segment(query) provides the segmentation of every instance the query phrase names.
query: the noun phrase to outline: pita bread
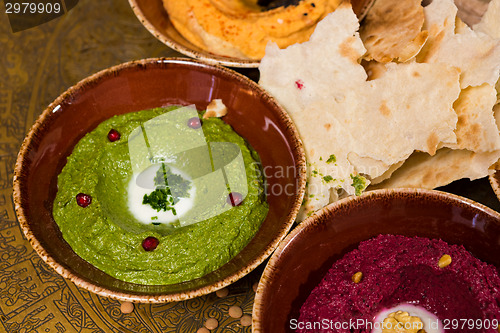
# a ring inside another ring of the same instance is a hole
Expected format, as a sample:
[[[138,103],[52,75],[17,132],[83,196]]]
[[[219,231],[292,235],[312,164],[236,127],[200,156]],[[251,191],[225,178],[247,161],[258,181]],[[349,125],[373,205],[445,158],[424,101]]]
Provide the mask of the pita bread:
[[[481,86],[467,88],[462,90],[459,97],[454,104],[454,108],[458,116],[457,127],[455,131],[457,138],[457,144],[447,145],[447,147],[455,149],[466,149],[476,152],[488,152],[500,150],[500,139],[499,130],[493,116],[493,107],[497,101],[497,93],[494,87],[486,83]]]
[[[371,180],[371,185],[375,185],[380,183],[385,180],[390,178],[394,172],[398,169],[403,165],[405,161],[400,161],[400,162],[391,166],[388,170],[378,177]]]
[[[498,128],[500,129],[500,103],[498,103],[494,106],[493,111],[495,120]],[[491,166],[491,169],[495,170],[499,170],[500,168],[500,156],[499,159],[495,164]],[[500,83],[500,80],[499,81]]]
[[[480,22],[473,27],[474,32],[475,31],[484,33],[495,39],[500,39],[500,0],[491,0],[485,13]],[[495,87],[497,91],[497,104],[500,103],[500,78],[497,82]]]
[[[468,25],[457,16],[455,22],[455,32],[456,34],[460,34],[468,32],[470,29]]]
[[[362,61],[361,63],[364,68],[368,76],[367,80],[373,80],[379,78],[384,75],[387,69],[386,68],[384,63],[381,63],[373,60],[369,61],[363,60]]]
[[[500,102],[500,78],[497,82],[497,83],[495,87],[495,88],[497,92],[497,100],[496,104],[499,104]]]
[[[390,178],[374,186],[369,189],[407,187],[432,189],[437,187],[444,186],[458,179],[467,178],[472,180],[484,177],[494,172],[490,167],[500,158],[500,151],[489,152],[485,153],[476,153],[466,150],[454,150],[447,148],[443,148],[438,151],[435,156],[419,152],[414,153],[401,167],[392,174]]]
[[[495,107],[495,118],[493,108],[498,101],[497,93],[490,82],[498,82],[498,66],[500,59],[498,55],[498,41],[484,34],[474,32],[457,17],[457,10],[454,4],[447,0],[436,0],[425,9],[426,19],[424,26],[430,30],[429,38],[421,53],[417,57],[417,61],[437,62],[441,61],[459,66],[463,71],[461,81],[463,90],[454,105],[458,118],[456,131],[457,144],[445,145],[449,148],[439,150],[435,156],[419,152],[414,153],[402,166],[391,174],[389,178],[380,183],[376,179],[372,188],[403,187],[414,187],[433,188],[445,185],[457,179],[463,178],[476,179],[486,176],[491,173],[495,163],[500,157],[500,137],[498,127],[500,123],[500,110]],[[491,19],[485,19],[482,30],[491,24]],[[489,6],[495,9],[495,4]],[[466,64],[469,58],[471,63]]]
[[[500,104],[496,104],[493,109],[494,117],[497,125],[500,129]]]
[[[478,103],[478,109],[474,108],[474,103],[470,104],[469,116],[476,115],[475,121],[481,118],[487,123],[489,134],[477,132],[478,136],[468,136],[464,129],[474,127],[461,124],[461,116],[459,110],[459,122],[457,128],[458,143],[455,147],[466,146],[463,140],[477,140],[476,148],[482,152],[475,152],[465,149],[453,149],[445,148],[438,150],[435,156],[420,152],[416,152],[398,169],[393,172],[382,182],[375,180],[369,189],[405,187],[425,188],[430,189],[446,185],[460,178],[467,178],[472,180],[484,177],[492,173],[494,169],[500,167],[500,150],[498,144],[500,121],[500,104],[494,105],[492,112],[488,108],[491,103],[494,92],[490,91],[492,87],[486,84],[480,87],[470,87],[462,91],[461,96],[455,105],[465,100],[472,100]],[[484,145],[479,144],[485,137],[484,142],[496,143],[497,150],[487,151]],[[493,124],[490,123],[490,119],[487,115],[494,114]],[[477,124],[482,123],[478,120]],[[483,106],[480,105],[483,100]]]
[[[451,0],[435,0],[422,10],[425,18],[423,25],[417,28],[416,19],[405,17],[408,21],[400,24],[418,35],[426,30],[428,37],[418,55],[403,62],[404,48],[391,47],[390,26],[396,23],[390,13],[385,30],[377,31],[375,22],[382,24],[383,18],[373,18],[372,26],[361,39],[357,20],[349,5],[344,4],[318,24],[309,41],[280,50],[276,45],[268,45],[260,66],[260,84],[282,104],[295,122],[304,144],[308,165],[308,182],[305,202],[298,217],[298,221],[331,202],[348,195],[358,194],[367,188],[408,187],[436,188],[461,178],[477,179],[490,174],[495,166],[500,164],[500,108],[498,91],[500,87],[500,41],[483,32],[473,31],[457,17],[457,8]],[[386,45],[385,50],[376,51],[374,40],[379,45]],[[387,0],[380,0],[379,7],[388,9]],[[403,6],[416,4],[408,0]],[[484,28],[492,23],[485,19]],[[374,37],[368,38],[371,29]]]
[[[454,2],[459,9],[458,14],[461,20],[463,20],[468,26],[472,26],[480,21],[488,6],[488,2],[491,0],[454,0]]]
[[[481,32],[486,34],[493,38],[500,39],[500,0],[492,0],[489,4],[487,9],[480,22],[473,26],[473,30],[477,32]]]
[[[420,50],[424,44],[428,35],[428,31],[421,31],[424,21],[424,15],[420,0],[395,1],[393,0],[377,0],[367,14],[360,30],[360,35],[367,50],[364,59],[369,60],[375,60],[379,62],[389,62],[393,60],[404,62],[414,57]]]
[[[458,79],[460,74],[456,68],[440,64],[422,64],[414,62],[402,64],[389,63],[383,76],[367,82],[367,74],[359,62],[365,50],[357,32],[358,21],[350,6],[343,5],[319,23],[310,40],[302,44],[296,44],[282,50],[275,44],[269,44],[260,65],[260,85],[270,92],[286,109],[296,124],[304,144],[309,165],[309,176],[306,200],[303,212],[308,214],[328,204],[334,192],[341,190],[353,195],[360,188],[354,177],[364,176],[366,186],[373,179],[382,175],[394,165],[406,160],[415,149],[434,154],[439,145],[456,143],[455,129],[457,116],[452,107],[454,101],[458,98],[460,90]],[[328,162],[330,156],[335,156],[335,163]],[[302,66],[306,63],[315,65]]]
[[[461,88],[466,88],[469,86],[479,86],[485,83],[492,85],[496,83],[500,73],[500,40],[496,40],[485,34],[481,33],[477,33],[470,29],[461,29],[461,33],[455,33],[455,26],[457,9],[452,0],[434,0],[431,4],[424,8],[425,19],[424,26],[429,32],[429,37],[421,51],[416,58],[418,62],[431,63],[444,63],[461,69]]]

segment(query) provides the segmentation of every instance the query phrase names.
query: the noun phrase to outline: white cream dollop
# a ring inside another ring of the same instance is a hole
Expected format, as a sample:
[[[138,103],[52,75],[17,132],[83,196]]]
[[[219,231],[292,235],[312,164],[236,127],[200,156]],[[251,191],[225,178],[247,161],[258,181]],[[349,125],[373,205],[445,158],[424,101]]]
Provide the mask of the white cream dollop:
[[[163,211],[158,211],[154,209],[149,205],[141,203],[143,202],[144,195],[149,194],[155,189],[153,180],[157,172],[161,165],[157,164],[150,167],[141,173],[139,174],[134,174],[128,184],[128,207],[133,216],[140,222],[144,224],[158,223],[167,224],[176,221],[183,216],[193,207],[195,198],[196,189],[192,181],[188,198],[180,198],[178,202],[173,206],[175,208],[177,215],[174,215],[171,210]],[[170,166],[173,173],[181,176],[185,179],[191,181],[191,178],[180,170]],[[138,182],[138,177],[142,178],[140,182]]]

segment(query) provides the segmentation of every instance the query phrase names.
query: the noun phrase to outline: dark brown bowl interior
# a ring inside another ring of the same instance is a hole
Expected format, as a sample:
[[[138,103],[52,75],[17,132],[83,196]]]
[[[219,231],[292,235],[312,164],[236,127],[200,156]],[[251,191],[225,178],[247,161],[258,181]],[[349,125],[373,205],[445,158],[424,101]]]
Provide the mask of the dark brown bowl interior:
[[[162,301],[177,300],[197,296],[228,284],[243,276],[267,258],[291,227],[302,198],[305,176],[300,172],[304,167],[304,154],[295,129],[283,110],[273,99],[253,82],[239,74],[221,67],[215,67],[185,59],[149,59],[125,64],[100,72],[72,87],[47,108],[37,121],[23,144],[16,167],[14,194],[18,216],[24,231],[39,254],[56,270],[79,285],[107,296],[140,301]],[[268,177],[269,186],[278,188],[288,186],[290,195],[270,192],[267,199],[271,208],[259,232],[243,251],[223,267],[201,278],[180,284],[156,286],[148,286],[122,282],[102,272],[77,256],[63,239],[51,213],[53,202],[57,189],[57,178],[76,142],[100,123],[111,116],[170,104],[195,105],[200,110],[204,109],[211,100],[221,98],[230,111],[223,119],[228,123],[256,149],[260,156],[264,167],[271,171],[281,167],[288,168],[289,172],[275,177]],[[159,295],[163,297],[147,298],[151,295]]]
[[[367,193],[361,197],[344,200],[325,208],[315,217],[311,217],[293,231],[280,245],[270,260],[261,279],[254,305],[254,332],[264,332],[275,333],[292,331],[289,327],[290,319],[299,319],[299,310],[314,287],[318,285],[333,263],[348,252],[356,248],[360,242],[381,234],[395,234],[433,238],[439,238],[452,244],[462,244],[476,257],[500,269],[500,215],[491,209],[463,198],[437,191],[411,190],[379,190]]]
[[[172,24],[166,11],[163,6],[162,0],[128,0],[135,14],[139,20],[152,35],[165,44],[175,50],[185,55],[213,64],[217,64],[234,67],[252,68],[258,67],[260,60],[255,60],[243,59],[224,56],[212,53],[195,46],[181,35]],[[352,0],[351,3],[354,11],[361,20],[364,16],[375,0]],[[171,1],[185,1],[183,0],[168,0]]]

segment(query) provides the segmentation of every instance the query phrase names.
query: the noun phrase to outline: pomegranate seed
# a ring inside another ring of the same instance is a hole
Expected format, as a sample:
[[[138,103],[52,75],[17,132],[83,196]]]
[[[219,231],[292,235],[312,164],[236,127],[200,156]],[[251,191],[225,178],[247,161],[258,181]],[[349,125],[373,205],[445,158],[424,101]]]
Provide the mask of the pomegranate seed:
[[[145,238],[142,243],[142,247],[143,247],[145,251],[153,251],[158,246],[159,242],[160,241],[156,238],[152,236],[148,236],[150,237]]]
[[[300,90],[302,90],[304,87],[304,83],[303,81],[299,79],[300,80],[295,81],[296,87]]]
[[[78,193],[76,196],[76,200],[78,205],[84,208],[91,204],[92,199],[91,196],[83,193]]]
[[[227,202],[227,203],[232,205],[233,206],[238,206],[242,203],[243,199],[243,195],[237,192],[232,192],[228,195]]]
[[[197,129],[201,127],[202,125],[202,123],[200,119],[201,118],[195,117],[188,119],[188,123],[187,123],[190,128]]]
[[[121,136],[119,132],[114,129],[111,129],[108,133],[107,138],[108,136],[109,141],[113,142],[119,140]]]

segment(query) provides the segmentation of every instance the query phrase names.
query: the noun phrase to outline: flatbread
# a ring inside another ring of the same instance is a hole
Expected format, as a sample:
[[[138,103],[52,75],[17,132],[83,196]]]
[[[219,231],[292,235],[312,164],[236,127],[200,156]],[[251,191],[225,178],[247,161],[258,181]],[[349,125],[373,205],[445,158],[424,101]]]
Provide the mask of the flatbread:
[[[481,20],[478,24],[474,25],[473,30],[477,32],[481,32],[486,34],[495,39],[500,39],[500,0],[493,0],[489,2],[488,7]],[[497,104],[500,103],[500,78],[497,82],[495,87],[497,91]]]
[[[385,73],[376,79],[367,82],[367,74],[359,62],[365,50],[357,32],[359,25],[350,5],[343,5],[318,24],[309,42],[294,45],[280,50],[276,44],[269,44],[260,65],[260,85],[270,92],[286,109],[296,124],[304,144],[309,165],[309,175],[306,199],[300,219],[329,203],[339,190],[354,195],[362,186],[354,179],[361,175],[366,178],[366,186],[370,180],[382,175],[393,166],[407,159],[415,149],[433,154],[440,145],[456,143],[455,128],[458,116],[451,107],[460,94],[459,79],[460,72],[456,68],[441,64],[422,64],[414,62],[402,64],[387,64]],[[335,162],[331,161],[330,156],[335,156]]]
[[[371,185],[375,185],[380,183],[387,179],[389,179],[395,171],[399,169],[404,163],[406,161],[401,161],[398,163],[393,165],[381,175],[371,180]]]
[[[490,167],[500,158],[500,151],[484,153],[476,153],[466,150],[454,150],[447,148],[443,148],[438,151],[435,156],[419,152],[414,153],[408,160],[385,181],[371,187],[369,189],[392,188],[398,188],[403,187],[432,189],[437,187],[444,186],[458,179],[467,178],[472,180],[484,177],[492,173],[493,169]]]
[[[433,63],[445,63],[456,67],[461,70],[461,88],[466,88],[469,86],[481,86],[484,82],[494,86],[500,74],[500,39],[496,40],[485,34],[475,32],[469,28],[465,29],[461,29],[460,33],[455,33],[455,25],[457,9],[452,0],[435,0],[431,4],[424,8],[425,17],[424,28],[429,31],[429,36],[422,50],[416,57],[418,62]]]
[[[473,30],[477,32],[481,32],[486,34],[493,38],[500,39],[500,0],[492,0],[489,4],[487,10],[479,23],[473,26]]]
[[[500,102],[500,78],[497,82],[497,83],[495,87],[495,88],[497,92],[497,100],[496,104],[499,104]]]
[[[500,139],[499,130],[493,116],[493,107],[497,101],[497,92],[493,86],[486,83],[481,86],[467,88],[462,90],[459,97],[454,104],[454,108],[458,116],[457,127],[455,131],[457,138],[457,144],[447,145],[447,147],[455,149],[466,149],[476,152],[488,152],[500,150]]]
[[[458,13],[458,17],[465,22],[468,26],[472,26],[480,21],[482,17],[487,9],[489,0],[454,0],[454,2],[459,9]]]
[[[493,107],[498,101],[498,67],[500,63],[498,40],[494,40],[496,25],[499,17],[496,13],[498,4],[490,4],[489,10],[482,22],[474,27],[486,33],[473,31],[458,18],[456,6],[450,0],[434,0],[432,4],[425,8],[426,20],[424,26],[430,33],[425,46],[417,57],[417,61],[450,63],[462,69],[461,82],[462,89],[460,96],[453,105],[458,117],[456,132],[457,144],[445,145],[449,148],[439,149],[435,156],[420,152],[416,152],[398,169],[393,172],[381,182],[377,178],[369,189],[396,187],[418,187],[430,189],[446,185],[457,179],[464,178],[475,179],[487,176],[496,166],[500,166],[500,137],[498,128],[500,124],[500,107]],[[497,83],[497,90],[491,83]],[[493,0],[499,4],[500,0]]]
[[[360,35],[367,50],[364,59],[369,60],[375,60],[379,62],[389,62],[393,60],[404,62],[414,57],[420,50],[424,44],[428,35],[428,31],[421,31],[424,21],[424,15],[420,0],[407,0],[403,1],[393,0],[377,0],[367,14],[360,30]]]
[[[500,103],[498,104],[496,104],[493,109],[494,117],[497,125],[500,129]]]
[[[298,217],[299,221],[331,202],[346,196],[360,193],[367,188],[410,187],[435,188],[461,178],[477,179],[492,173],[494,168],[500,165],[500,80],[500,40],[488,35],[497,29],[496,22],[485,18],[478,26],[484,29],[493,27],[490,32],[474,31],[457,17],[457,8],[452,0],[435,0],[423,9],[425,21],[419,27],[416,18],[402,15],[404,22],[398,22],[393,15],[406,6],[416,6],[414,0],[409,0],[385,17],[373,17],[363,37],[358,34],[359,24],[349,5],[344,4],[319,23],[309,41],[282,49],[272,43],[268,46],[259,68],[261,74],[259,83],[283,105],[294,121],[304,144],[308,165],[308,182],[304,204]],[[405,57],[404,47],[391,45],[391,41],[397,40],[400,44],[409,43],[416,37],[407,36],[391,36],[390,30],[398,25],[418,35],[425,31],[429,36],[416,56]],[[388,0],[379,0],[378,7],[389,10]],[[489,10],[496,14],[496,5],[490,5]]]
[[[384,63],[381,63],[374,60],[368,61],[364,60],[363,59],[361,63],[364,68],[368,76],[368,80],[373,80],[379,78],[384,75],[387,69]]]

